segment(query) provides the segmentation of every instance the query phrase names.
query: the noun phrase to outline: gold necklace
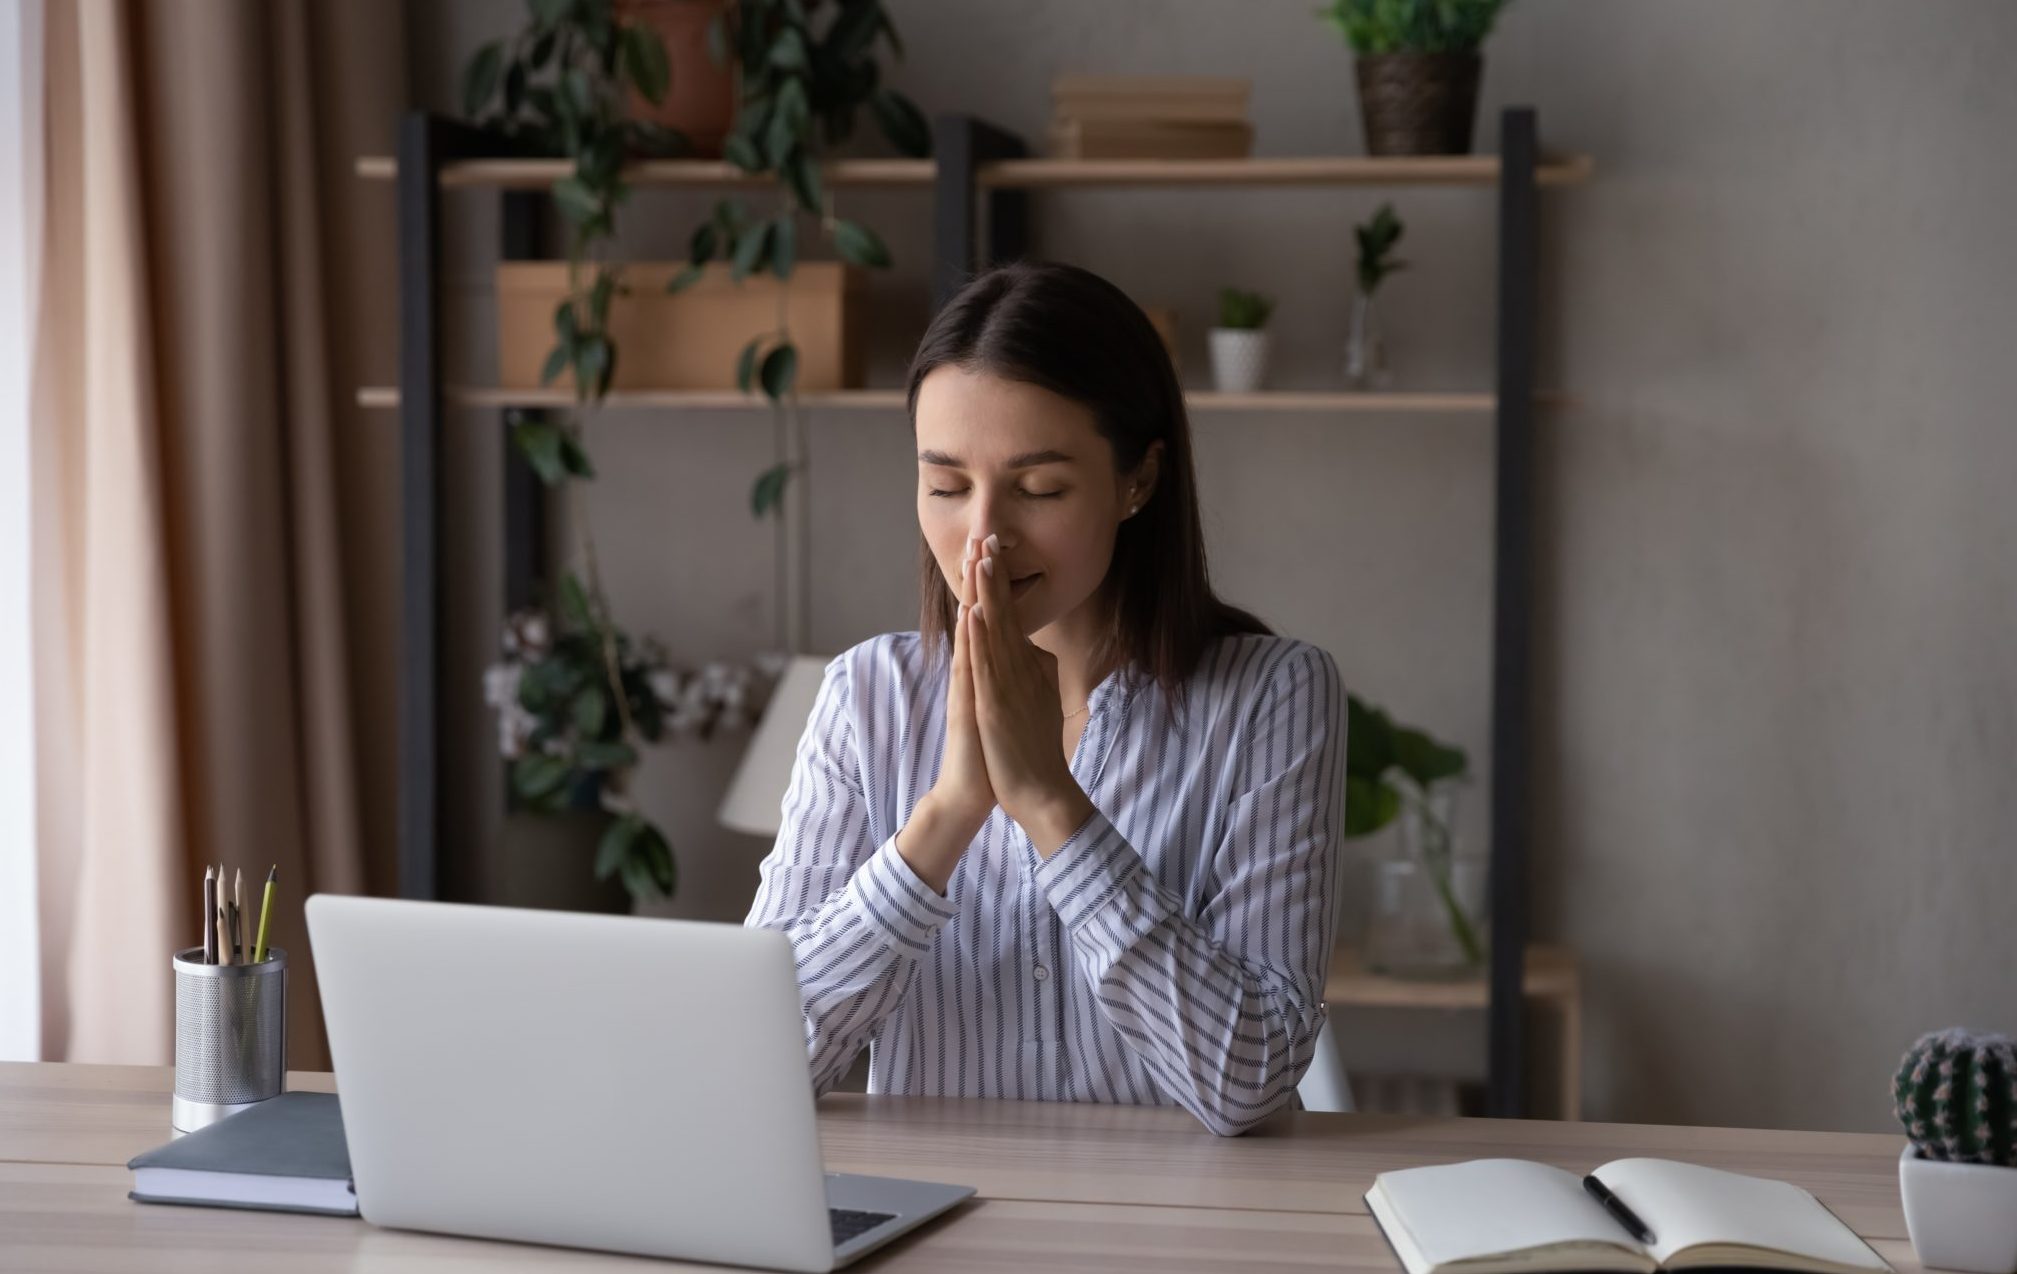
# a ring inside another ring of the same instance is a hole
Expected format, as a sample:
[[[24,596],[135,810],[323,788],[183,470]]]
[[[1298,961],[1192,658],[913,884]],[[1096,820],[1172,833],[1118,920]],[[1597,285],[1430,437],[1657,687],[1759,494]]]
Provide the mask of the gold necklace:
[[[1088,703],[1083,705],[1080,709],[1075,710],[1064,717],[1064,720],[1068,720],[1086,711],[1089,706],[1089,700]]]

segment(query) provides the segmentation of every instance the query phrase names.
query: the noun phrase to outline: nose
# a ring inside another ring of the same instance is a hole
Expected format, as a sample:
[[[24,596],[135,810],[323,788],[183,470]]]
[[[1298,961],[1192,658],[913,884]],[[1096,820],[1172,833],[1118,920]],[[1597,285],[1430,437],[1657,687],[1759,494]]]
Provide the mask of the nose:
[[[981,493],[969,502],[969,522],[967,533],[976,545],[980,545],[991,534],[997,536],[1000,547],[1005,551],[1016,545],[1017,537],[1008,514],[1007,502],[991,494]]]

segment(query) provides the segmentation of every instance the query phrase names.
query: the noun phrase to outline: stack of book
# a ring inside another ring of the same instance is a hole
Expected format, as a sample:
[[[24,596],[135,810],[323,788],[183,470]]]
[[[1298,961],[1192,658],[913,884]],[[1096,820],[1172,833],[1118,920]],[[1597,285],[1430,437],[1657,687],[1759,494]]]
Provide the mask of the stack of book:
[[[1246,117],[1252,81],[1231,77],[1068,74],[1054,78],[1051,147],[1054,157],[1080,159],[1146,158],[1167,159],[1245,158],[1251,151],[1252,127]]]

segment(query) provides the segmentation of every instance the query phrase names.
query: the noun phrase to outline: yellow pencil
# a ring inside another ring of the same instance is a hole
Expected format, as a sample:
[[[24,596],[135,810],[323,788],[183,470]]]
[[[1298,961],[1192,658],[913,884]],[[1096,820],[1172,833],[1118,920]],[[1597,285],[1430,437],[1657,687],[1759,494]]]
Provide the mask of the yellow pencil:
[[[263,898],[252,962],[263,962],[266,958],[266,944],[271,903],[273,898],[274,885],[277,878],[277,864],[270,869],[263,893]]]

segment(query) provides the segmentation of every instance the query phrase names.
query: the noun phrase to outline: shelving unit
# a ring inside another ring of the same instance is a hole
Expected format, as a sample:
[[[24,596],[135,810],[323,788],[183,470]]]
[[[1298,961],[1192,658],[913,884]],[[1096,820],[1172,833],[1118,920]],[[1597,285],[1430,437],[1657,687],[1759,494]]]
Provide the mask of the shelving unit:
[[[1031,194],[1084,188],[1473,187],[1496,192],[1498,236],[1495,372],[1490,392],[1190,394],[1193,409],[1317,413],[1473,413],[1491,419],[1496,441],[1490,822],[1492,945],[1489,985],[1489,1112],[1514,1117],[1524,1112],[1522,1044],[1526,903],[1532,456],[1538,188],[1582,183],[1594,169],[1588,156],[1540,157],[1535,112],[1518,107],[1502,113],[1499,155],[1392,158],[1336,156],[1195,160],[1072,160],[1031,158],[1021,138],[967,115],[937,118],[932,160],[843,160],[823,167],[830,186],[914,188],[934,199],[933,306],[943,305],[973,271],[1027,252]],[[395,182],[399,209],[401,328],[400,385],[358,390],[360,405],[397,410],[401,422],[403,579],[399,727],[399,871],[402,896],[431,899],[438,895],[441,645],[439,531],[441,419],[449,409],[496,411],[566,405],[567,393],[444,385],[441,376],[439,213],[444,191],[493,191],[502,203],[502,258],[533,258],[549,184],[568,170],[564,161],[513,154],[506,140],[442,118],[416,113],[402,123],[397,157],[364,157],[355,166],[360,178]],[[507,608],[530,604],[541,569],[545,491],[521,458],[507,448],[503,538]],[[756,188],[771,184],[719,161],[667,160],[632,164],[628,179],[643,188]],[[762,404],[732,391],[612,393],[605,405],[657,410],[729,409]],[[803,396],[802,404],[814,410],[901,409],[901,390],[869,389]]]

